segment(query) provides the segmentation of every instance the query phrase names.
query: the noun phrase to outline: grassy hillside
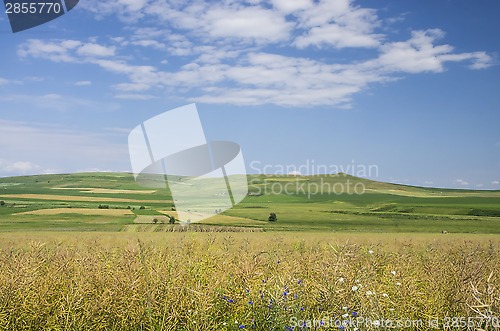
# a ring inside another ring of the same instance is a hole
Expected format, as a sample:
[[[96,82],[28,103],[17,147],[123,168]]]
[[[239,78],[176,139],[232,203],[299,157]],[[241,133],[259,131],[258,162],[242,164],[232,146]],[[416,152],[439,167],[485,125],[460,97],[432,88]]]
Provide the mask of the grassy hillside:
[[[500,191],[475,191],[423,188],[377,182],[345,175],[297,176],[275,176],[253,175],[248,178],[250,186],[250,194],[234,208],[202,222],[207,225],[262,228],[266,231],[296,231],[307,230],[327,232],[336,231],[391,232],[429,232],[500,233]],[[160,231],[166,215],[174,215],[172,198],[168,189],[151,189],[138,186],[131,174],[119,173],[85,173],[65,175],[48,175],[0,178],[0,231],[74,230],[79,231],[141,231],[156,218],[158,222],[154,231]],[[270,212],[276,212],[279,221],[272,223],[267,221]]]

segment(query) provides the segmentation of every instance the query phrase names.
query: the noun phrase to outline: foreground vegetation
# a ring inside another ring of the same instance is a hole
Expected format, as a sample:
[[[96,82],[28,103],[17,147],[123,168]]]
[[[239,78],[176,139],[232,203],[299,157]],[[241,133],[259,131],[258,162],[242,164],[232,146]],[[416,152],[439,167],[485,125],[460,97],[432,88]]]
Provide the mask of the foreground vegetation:
[[[373,330],[388,329],[388,323],[406,323],[398,329],[419,330],[437,329],[472,330],[497,330],[500,313],[499,237],[492,235],[364,234],[266,233],[5,233],[0,235],[0,330],[235,330],[240,329],[271,330],[299,330],[302,324],[313,329]]]

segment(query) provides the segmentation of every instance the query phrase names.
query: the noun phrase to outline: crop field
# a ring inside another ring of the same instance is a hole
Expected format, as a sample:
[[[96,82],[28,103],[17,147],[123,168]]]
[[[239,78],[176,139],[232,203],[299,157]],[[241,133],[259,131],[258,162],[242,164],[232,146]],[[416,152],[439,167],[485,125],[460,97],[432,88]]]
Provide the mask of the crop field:
[[[110,233],[44,232],[24,233],[0,233],[0,329],[5,330],[327,330],[499,330],[500,307],[499,248],[500,238],[494,235],[370,234],[328,234],[289,232],[285,233]]]
[[[269,231],[366,232],[416,232],[439,233],[446,231],[450,233],[500,233],[500,191],[476,191],[423,188],[376,182],[345,175],[301,176],[255,176],[249,176],[249,194],[243,201],[233,208],[203,221],[206,226],[229,226],[262,228]],[[0,231],[48,230],[105,231],[132,231],[134,226],[176,215],[168,188],[153,190],[138,186],[131,174],[107,173],[67,174],[4,178],[0,180]],[[270,223],[267,218],[272,211],[278,215],[278,222]],[[107,208],[99,212],[99,206]]]
[[[249,176],[249,195],[234,208],[198,223],[187,226],[168,224],[169,216],[176,216],[169,188],[152,190],[137,185],[130,174],[89,173],[0,178],[0,330],[392,330],[500,330],[500,192],[432,189],[381,183],[348,176]],[[362,195],[348,191],[356,185],[363,188]],[[277,222],[268,222],[271,211],[278,215]]]

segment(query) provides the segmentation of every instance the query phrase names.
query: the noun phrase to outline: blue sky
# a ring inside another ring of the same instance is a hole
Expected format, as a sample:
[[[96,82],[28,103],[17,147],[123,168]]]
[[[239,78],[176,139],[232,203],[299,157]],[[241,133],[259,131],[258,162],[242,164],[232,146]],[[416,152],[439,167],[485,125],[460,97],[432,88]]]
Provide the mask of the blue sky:
[[[208,140],[229,140],[241,144],[248,172],[274,172],[302,166],[303,173],[311,173],[322,166],[362,175],[362,169],[375,164],[378,171],[365,174],[372,179],[415,185],[459,188],[500,189],[500,70],[498,64],[500,3],[495,0],[482,1],[480,5],[472,1],[401,1],[295,0],[247,1],[121,0],[111,1],[81,0],[77,7],[57,20],[23,32],[12,33],[5,13],[0,14],[0,35],[2,50],[0,69],[0,176],[85,171],[131,171],[127,143],[128,133],[141,122],[164,111],[196,102]]]

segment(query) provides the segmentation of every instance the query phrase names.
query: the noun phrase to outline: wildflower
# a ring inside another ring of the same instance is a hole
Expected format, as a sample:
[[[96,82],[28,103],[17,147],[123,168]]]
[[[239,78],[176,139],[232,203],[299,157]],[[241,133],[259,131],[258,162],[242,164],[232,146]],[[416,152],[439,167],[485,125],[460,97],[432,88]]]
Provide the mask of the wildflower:
[[[351,289],[353,290],[351,291],[357,291],[359,287],[355,285],[354,286],[353,285]]]
[[[345,315],[344,313],[341,317],[345,319],[346,317],[347,319],[349,315],[347,312]]]
[[[342,325],[337,328],[340,330],[345,330],[345,326]]]
[[[301,306],[300,311],[304,311],[305,309],[306,308],[302,307]]]
[[[382,296],[384,297],[388,297],[388,294],[387,293],[383,293]]]
[[[366,291],[366,295],[368,296],[373,295],[373,292],[371,291]]]
[[[249,301],[248,303],[249,305],[253,305],[254,302],[253,301]]]
[[[228,299],[227,302],[230,303],[234,303],[234,300],[232,299]]]
[[[351,314],[353,318],[354,317],[358,316],[358,313],[355,311],[354,310]]]
[[[342,277],[341,276],[338,280],[339,283],[343,283],[344,282],[344,278]]]
[[[400,282],[396,282],[395,285],[397,286],[401,286],[401,283]]]
[[[244,325],[239,325],[238,329],[239,328],[240,329],[244,329],[247,327]]]
[[[288,294],[287,290],[286,292],[285,290],[283,293],[283,297],[284,295],[286,297]]]
[[[373,250],[369,250],[368,252],[369,254],[373,254],[375,252]]]
[[[392,270],[394,271],[391,271],[391,273],[394,277],[396,275],[396,271]]]
[[[345,306],[341,308],[344,310],[348,310],[348,308],[349,307]]]
[[[299,279],[297,282],[298,285],[299,283],[299,286],[302,282],[303,281]]]

